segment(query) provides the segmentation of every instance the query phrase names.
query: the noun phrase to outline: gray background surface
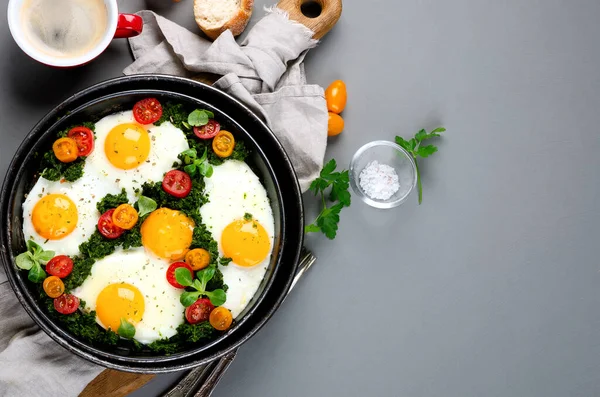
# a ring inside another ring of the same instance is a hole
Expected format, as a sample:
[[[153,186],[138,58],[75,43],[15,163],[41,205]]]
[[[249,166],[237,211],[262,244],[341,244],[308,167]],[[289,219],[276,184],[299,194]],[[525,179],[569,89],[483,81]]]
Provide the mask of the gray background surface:
[[[327,155],[346,167],[356,149],[368,141],[411,135],[421,128],[448,127],[448,134],[438,142],[440,152],[423,163],[424,203],[419,207],[414,196],[400,208],[385,212],[372,209],[357,200],[342,213],[339,236],[334,242],[312,235],[306,243],[320,259],[268,325],[245,346],[213,395],[222,396],[587,396],[600,395],[600,265],[597,253],[600,234],[599,177],[600,54],[598,48],[600,4],[597,0],[458,0],[346,1],[341,22],[306,59],[309,81],[325,86],[339,77],[347,82],[349,93],[345,133],[330,142]],[[100,58],[79,70],[61,71],[38,65],[22,54],[9,35],[5,16],[7,0],[0,0],[0,174],[4,174],[15,149],[36,121],[67,96],[91,84],[116,76],[132,61],[125,41],[114,42]],[[173,4],[168,0],[119,1],[122,11],[135,11],[149,6],[196,32],[189,0]],[[158,378],[135,395],[140,396],[158,393],[173,376]],[[252,22],[256,21],[270,1],[258,0]],[[306,196],[309,217],[316,215],[317,202]]]

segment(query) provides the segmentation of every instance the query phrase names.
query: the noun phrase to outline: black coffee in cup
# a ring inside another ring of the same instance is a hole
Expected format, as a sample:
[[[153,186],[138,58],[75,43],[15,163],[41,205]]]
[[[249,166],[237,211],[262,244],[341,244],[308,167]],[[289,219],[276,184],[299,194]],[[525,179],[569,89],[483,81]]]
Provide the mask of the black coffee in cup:
[[[106,33],[109,16],[104,0],[24,0],[21,10],[21,19],[22,29],[25,37],[37,50],[53,57],[67,58],[80,56],[88,52],[99,44]]]

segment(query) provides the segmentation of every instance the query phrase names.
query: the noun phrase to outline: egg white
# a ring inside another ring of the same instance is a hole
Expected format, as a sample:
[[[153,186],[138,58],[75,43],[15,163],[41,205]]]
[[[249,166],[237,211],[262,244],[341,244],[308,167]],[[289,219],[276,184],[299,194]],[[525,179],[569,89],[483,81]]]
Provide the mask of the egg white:
[[[161,181],[165,173],[172,169],[173,162],[178,161],[177,156],[183,151],[190,148],[184,133],[169,122],[165,122],[159,126],[149,125],[144,126],[148,131],[151,142],[150,152],[146,161],[136,168],[128,170],[119,169],[111,164],[105,153],[105,143],[107,136],[112,129],[118,125],[128,123],[136,123],[132,111],[126,111],[107,116],[96,123],[95,128],[96,139],[94,152],[85,160],[96,170],[94,172],[104,176],[112,183],[118,186],[118,190],[125,188],[129,195],[133,196],[135,189],[140,187],[145,182],[152,182]]]
[[[76,296],[85,301],[87,310],[96,310],[96,300],[101,291],[110,284],[124,282],[132,285],[139,289],[144,298],[145,310],[141,321],[135,325],[136,332],[134,338],[141,343],[148,344],[160,339],[168,338],[176,334],[177,327],[184,322],[184,309],[179,300],[183,290],[172,287],[166,279],[166,271],[169,264],[163,260],[157,258],[146,252],[144,247],[127,250],[118,249],[114,253],[98,261],[93,265],[90,276],[85,280],[83,284],[72,292]],[[98,319],[97,323],[106,328]]]
[[[227,266],[218,266],[224,275],[224,282],[228,285],[227,300],[223,306],[231,311],[234,319],[240,314],[252,299],[260,284],[270,263],[274,238],[274,219],[267,193],[259,179],[245,162],[233,160],[227,160],[222,165],[213,167],[213,175],[209,178],[205,178],[205,192],[210,200],[200,208],[202,220],[212,234],[213,238],[219,243],[219,253],[223,255],[221,236],[224,228],[233,221],[242,219],[247,212],[266,229],[270,241],[271,249],[269,255],[262,262],[251,268],[238,266],[233,261]]]
[[[87,241],[91,235],[96,229],[98,220],[100,215],[96,208],[96,203],[107,194],[114,194],[120,192],[117,187],[108,183],[102,176],[97,174],[86,164],[84,168],[84,175],[75,182],[53,182],[40,177],[32,189],[28,194],[23,204],[23,233],[26,240],[30,239],[43,246],[47,250],[52,250],[58,254],[69,255],[75,255],[79,253],[78,246],[83,242]],[[41,198],[50,194],[63,194],[70,198],[76,205],[78,214],[77,224],[73,232],[59,240],[47,240],[36,233],[31,217],[34,207]]]

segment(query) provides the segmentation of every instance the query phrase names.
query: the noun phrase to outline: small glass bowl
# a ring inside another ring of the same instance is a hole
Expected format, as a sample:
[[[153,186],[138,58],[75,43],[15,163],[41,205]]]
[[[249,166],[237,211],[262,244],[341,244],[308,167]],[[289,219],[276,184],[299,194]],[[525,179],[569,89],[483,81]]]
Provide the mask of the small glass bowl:
[[[373,207],[383,209],[387,209],[397,207],[405,201],[415,187],[417,182],[417,171],[415,163],[411,155],[404,149],[400,146],[392,142],[386,141],[373,141],[363,146],[356,152],[351,161],[349,172],[350,183],[354,191],[364,202]],[[375,199],[368,196],[360,186],[360,175],[364,168],[373,161],[390,166],[395,169],[399,179],[400,188],[393,196],[386,200]]]

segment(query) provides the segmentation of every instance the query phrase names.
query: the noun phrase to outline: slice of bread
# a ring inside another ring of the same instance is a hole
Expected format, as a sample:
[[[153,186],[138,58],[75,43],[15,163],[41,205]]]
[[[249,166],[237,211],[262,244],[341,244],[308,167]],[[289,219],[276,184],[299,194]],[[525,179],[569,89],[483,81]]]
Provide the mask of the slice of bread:
[[[210,38],[214,40],[224,31],[230,29],[235,37],[243,32],[252,14],[254,0],[194,0],[194,14],[196,22],[202,31]]]

